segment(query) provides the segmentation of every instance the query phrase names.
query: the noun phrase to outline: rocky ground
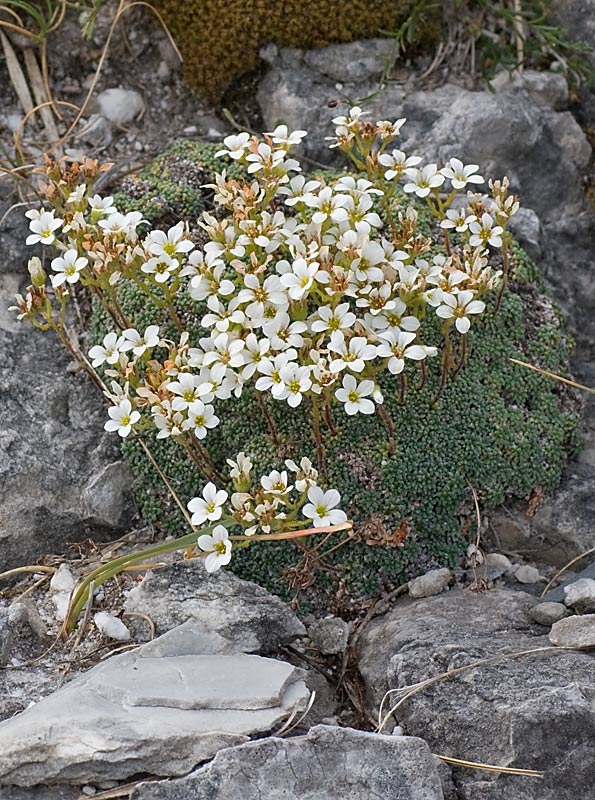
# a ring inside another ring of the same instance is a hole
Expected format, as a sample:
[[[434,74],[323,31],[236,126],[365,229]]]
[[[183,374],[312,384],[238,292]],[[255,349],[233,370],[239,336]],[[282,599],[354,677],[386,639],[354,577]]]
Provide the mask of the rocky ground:
[[[381,797],[385,800],[563,800],[587,797],[594,779],[595,569],[563,573],[561,584],[540,595],[561,564],[595,546],[595,404],[585,403],[585,448],[558,491],[528,516],[526,503],[505,506],[482,523],[482,543],[494,552],[471,560],[457,571],[437,570],[376,601],[354,620],[299,618],[275,596],[228,573],[208,577],[200,564],[165,559],[159,567],[103,586],[81,634],[63,643],[57,635],[75,579],[98,563],[154,537],[134,516],[128,473],[112,443],[102,433],[102,403],[49,339],[18,325],[5,308],[26,278],[22,207],[8,211],[20,199],[4,179],[0,183],[2,258],[0,265],[0,371],[3,418],[0,437],[0,571],[27,564],[37,568],[4,583],[0,613],[0,798],[8,800],[70,800],[89,796],[141,800],[303,798],[314,800]],[[570,97],[565,80],[555,71],[498,76],[491,90],[447,79],[419,82],[419,70],[398,64],[394,79],[370,101],[369,110],[387,118],[408,117],[403,147],[442,160],[456,154],[481,164],[489,175],[508,174],[524,201],[514,234],[540,265],[577,338],[576,375],[595,386],[592,266],[595,249],[595,216],[585,194],[594,167],[590,143],[595,119],[595,96]],[[66,150],[116,162],[111,181],[137,168],[180,136],[218,138],[229,129],[221,114],[193,95],[180,82],[175,52],[162,32],[139,9],[118,29],[92,100]],[[310,132],[307,159],[328,164],[333,155],[324,144],[333,99],[366,97],[376,91],[386,64],[386,44],[379,40],[306,52],[265,48],[263,72],[227,99],[240,123],[269,130],[279,119]],[[54,93],[80,105],[92,79],[110,25],[110,4],[89,45],[79,45],[76,19],[68,20],[49,54]],[[7,146],[23,115],[0,59],[0,134]],[[454,765],[448,758],[537,771],[530,775],[514,775]],[[570,29],[585,32],[575,9],[558,3]],[[37,130],[25,135],[29,155],[35,158]]]

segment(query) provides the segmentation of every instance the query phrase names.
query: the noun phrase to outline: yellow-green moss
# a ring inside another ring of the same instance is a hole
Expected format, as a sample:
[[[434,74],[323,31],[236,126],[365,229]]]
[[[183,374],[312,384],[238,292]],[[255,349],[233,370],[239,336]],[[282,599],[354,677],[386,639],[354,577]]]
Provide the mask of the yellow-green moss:
[[[256,67],[260,48],[266,43],[274,43],[280,46],[311,48],[378,36],[382,31],[395,31],[406,18],[415,4],[415,0],[160,0],[156,3],[183,55],[183,69],[186,80],[196,90],[215,95],[234,79]]]

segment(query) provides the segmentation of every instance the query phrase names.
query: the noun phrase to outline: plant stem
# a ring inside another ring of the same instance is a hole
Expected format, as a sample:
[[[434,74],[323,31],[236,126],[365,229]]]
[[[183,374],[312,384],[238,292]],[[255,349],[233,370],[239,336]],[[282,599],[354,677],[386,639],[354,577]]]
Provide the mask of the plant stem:
[[[280,442],[274,421],[266,405],[266,402],[261,392],[256,391],[257,399],[262,412],[267,424],[272,441],[275,446],[279,446]]]
[[[332,417],[332,412],[329,400],[328,398],[325,398],[324,408],[325,418],[326,423],[329,429],[330,435],[336,435],[338,431],[334,424]]]
[[[508,283],[508,277],[510,262],[508,248],[505,243],[503,250],[503,276],[501,286],[498,294],[496,303],[495,307],[495,311],[498,312],[500,308],[503,296],[504,291]]]
[[[388,455],[394,455],[395,449],[395,445],[394,434],[395,430],[393,421],[389,413],[383,404],[379,404],[378,409],[379,415],[383,422],[387,431],[388,437],[387,441],[388,443]]]
[[[312,414],[313,430],[317,456],[318,469],[321,475],[325,478],[326,474],[325,452],[322,440],[320,425],[320,409],[317,396],[312,395]]]
[[[460,359],[453,372],[452,373],[453,380],[458,374],[462,368],[466,360],[467,354],[467,334],[463,334],[461,338],[461,350]]]

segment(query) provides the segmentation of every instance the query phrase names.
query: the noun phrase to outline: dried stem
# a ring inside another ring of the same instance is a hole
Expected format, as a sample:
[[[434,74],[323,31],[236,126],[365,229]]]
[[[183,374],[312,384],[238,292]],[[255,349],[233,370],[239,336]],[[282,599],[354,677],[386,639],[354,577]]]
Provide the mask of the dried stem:
[[[326,476],[326,466],[324,446],[322,440],[320,425],[320,409],[317,396],[312,396],[312,409],[313,431],[317,456],[318,470],[322,476]]]
[[[267,424],[272,441],[275,446],[279,446],[280,442],[275,423],[266,405],[265,399],[261,392],[256,391],[257,400]]]
[[[387,441],[388,443],[388,455],[394,455],[395,449],[395,443],[394,436],[395,430],[394,423],[384,404],[380,404],[377,406],[379,415],[387,431],[388,437]]]

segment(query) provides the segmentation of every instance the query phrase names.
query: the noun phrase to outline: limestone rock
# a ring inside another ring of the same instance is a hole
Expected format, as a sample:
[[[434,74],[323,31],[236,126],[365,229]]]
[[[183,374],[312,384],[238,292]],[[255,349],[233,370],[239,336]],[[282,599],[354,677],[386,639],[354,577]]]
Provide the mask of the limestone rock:
[[[101,115],[117,125],[125,125],[132,122],[136,118],[144,111],[144,102],[142,97],[139,92],[121,87],[105,89],[95,98]]]
[[[279,726],[293,710],[304,706],[309,694],[297,669],[286,663],[251,655],[149,657],[138,652],[129,652],[109,659],[85,673],[23,713],[0,724],[0,785],[32,786],[92,782],[105,779],[122,780],[143,772],[166,776],[183,775],[224,747],[245,742],[251,735],[265,733]]]
[[[433,752],[487,763],[538,769],[546,773],[542,780],[521,779],[462,770],[454,771],[459,797],[473,800],[577,800],[595,781],[595,711],[591,699],[595,691],[595,656],[589,653],[548,651],[496,661],[438,681],[409,698],[399,709],[398,721],[409,734],[425,738]],[[403,687],[485,658],[550,646],[544,630],[530,623],[528,614],[536,599],[522,591],[498,590],[482,593],[454,589],[447,594],[410,602],[404,598],[386,615],[371,622],[360,638],[360,670],[368,686],[371,707],[378,707],[387,689]],[[587,617],[574,617],[557,622],[553,629]],[[591,617],[591,636],[595,645],[595,617]]]
[[[131,800],[278,800],[337,800],[342,797],[351,800],[369,800],[376,797],[385,800],[443,800],[444,796],[437,764],[425,742],[413,737],[394,737],[355,730],[321,725],[311,729],[306,737],[283,739],[272,738],[220,751],[211,763],[188,776],[174,781],[142,784],[133,791]]]
[[[553,625],[549,635],[549,639],[552,644],[561,647],[591,648],[595,647],[595,614],[588,614],[581,616],[571,616],[557,622]]]
[[[572,608],[579,612],[591,611],[595,611],[595,579],[589,578],[582,578],[564,587],[564,603],[567,607]]]
[[[349,638],[349,625],[342,619],[335,617],[327,617],[316,621],[308,627],[308,635],[313,643],[323,655],[330,655],[344,653],[347,647]]]
[[[200,630],[203,638],[209,634],[212,647],[223,647],[216,652],[230,652],[225,646],[232,642],[234,652],[272,652],[280,646],[305,633],[305,628],[288,606],[256,584],[242,580],[229,571],[221,571],[209,576],[202,561],[189,560],[148,573],[140,584],[129,592],[125,604],[126,610],[145,613],[153,619],[158,633],[162,633],[193,619],[197,623],[193,629]]]
[[[409,581],[408,587],[409,595],[414,598],[420,598],[427,597],[438,594],[446,590],[453,579],[453,574],[451,570],[447,568],[440,568],[428,572],[420,576]]]

